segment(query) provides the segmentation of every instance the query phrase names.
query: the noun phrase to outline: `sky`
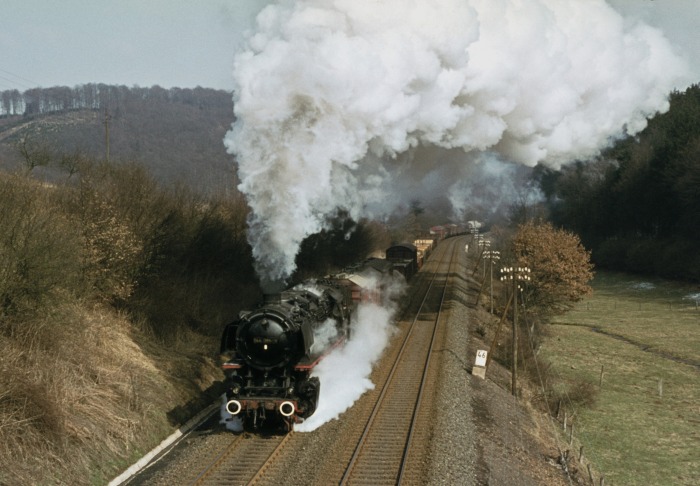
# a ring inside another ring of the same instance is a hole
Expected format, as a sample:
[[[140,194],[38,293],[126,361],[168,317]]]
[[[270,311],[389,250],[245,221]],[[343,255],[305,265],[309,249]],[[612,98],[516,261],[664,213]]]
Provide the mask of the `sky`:
[[[253,27],[255,15],[270,1],[257,0],[3,0],[0,12],[0,90],[15,89],[22,91],[33,87],[70,86],[91,83],[191,88],[198,86],[229,90],[233,89],[232,69],[235,52],[243,43],[245,32]],[[700,5],[697,0],[608,0],[614,7],[630,20],[638,19],[661,29],[682,55],[688,59],[696,78],[700,80]]]
[[[266,2],[259,0],[40,0],[3,0],[0,10],[0,89],[17,89],[21,91],[32,87],[69,86],[92,83],[150,86],[193,88],[197,86],[231,90],[233,85],[231,73],[236,46],[240,46],[245,31],[253,25],[254,16]]]

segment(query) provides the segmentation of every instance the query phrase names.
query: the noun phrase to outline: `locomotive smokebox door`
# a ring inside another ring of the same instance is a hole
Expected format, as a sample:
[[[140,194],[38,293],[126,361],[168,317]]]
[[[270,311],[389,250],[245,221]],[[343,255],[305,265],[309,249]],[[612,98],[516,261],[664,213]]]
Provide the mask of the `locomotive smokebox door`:
[[[294,336],[288,332],[288,327],[284,320],[275,315],[255,314],[249,316],[247,320],[239,326],[237,335],[238,349],[246,361],[251,365],[266,369],[270,369],[285,365],[294,355]]]

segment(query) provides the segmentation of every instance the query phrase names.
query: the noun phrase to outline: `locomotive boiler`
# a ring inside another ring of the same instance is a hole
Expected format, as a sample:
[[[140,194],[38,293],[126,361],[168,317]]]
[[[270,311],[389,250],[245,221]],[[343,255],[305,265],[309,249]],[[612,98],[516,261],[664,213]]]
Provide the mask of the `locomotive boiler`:
[[[226,409],[231,415],[240,419],[244,426],[259,427],[266,421],[281,423],[289,430],[315,412],[318,402],[320,387],[319,379],[311,376],[314,367],[335,347],[343,343],[348,336],[352,303],[348,290],[327,280],[323,283],[309,282],[275,295],[266,296],[263,302],[252,310],[240,312],[239,318],[225,327],[221,344],[221,353],[231,358],[222,365],[226,378]]]

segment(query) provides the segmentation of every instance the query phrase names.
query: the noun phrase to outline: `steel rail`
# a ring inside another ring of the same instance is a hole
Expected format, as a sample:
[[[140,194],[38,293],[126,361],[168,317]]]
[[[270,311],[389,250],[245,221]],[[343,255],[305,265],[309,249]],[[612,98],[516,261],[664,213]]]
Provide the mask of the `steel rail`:
[[[423,393],[431,361],[435,340],[439,327],[439,322],[441,315],[444,302],[448,287],[447,282],[450,276],[455,260],[455,256],[459,247],[455,243],[440,301],[429,348],[418,394],[412,417],[408,435],[398,474],[397,484],[400,485],[403,479],[405,468],[411,445],[419,410],[422,403]]]
[[[389,374],[384,384],[381,392],[375,404],[362,434],[357,444],[343,476],[340,481],[341,486],[347,484],[362,450],[364,444],[371,430],[376,417],[382,408],[385,397],[391,385],[396,371],[402,362],[402,358],[412,336],[416,324],[436,280],[438,272],[434,272],[424,296],[412,322]],[[429,355],[432,350],[432,345],[437,328],[437,323],[440,313],[438,309],[438,315],[430,346],[426,363],[429,362]],[[444,288],[441,296],[440,307],[444,301],[444,297],[447,285],[447,280],[452,265],[451,261],[447,275]],[[401,477],[406,457],[406,445],[399,469],[399,474]],[[409,436],[413,428],[417,410],[415,407],[414,410],[409,431]],[[423,374],[419,394],[422,393],[423,385],[426,376],[427,364]],[[420,398],[418,398],[416,404],[420,404]],[[453,249],[453,260],[455,250]]]
[[[211,476],[215,475],[220,472],[231,457],[239,448],[243,435],[239,436],[220,454],[214,460],[205,470],[200,473],[193,483],[193,485],[199,485],[206,484]],[[293,434],[293,431],[282,437],[280,441],[275,447],[267,456],[262,464],[257,469],[250,479],[241,484],[252,485],[259,481],[269,466],[272,460],[276,457]],[[252,438],[253,441],[260,439],[258,438]],[[253,459],[248,458],[246,459],[253,462]]]

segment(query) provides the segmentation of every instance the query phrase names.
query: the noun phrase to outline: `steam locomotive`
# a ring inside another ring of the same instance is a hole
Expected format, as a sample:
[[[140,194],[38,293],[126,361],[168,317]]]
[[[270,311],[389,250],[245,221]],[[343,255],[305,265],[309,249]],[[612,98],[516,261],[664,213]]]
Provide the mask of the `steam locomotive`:
[[[225,327],[222,337],[221,352],[232,356],[222,367],[225,373],[227,386],[225,407],[227,412],[240,419],[243,425],[256,428],[268,420],[286,427],[288,431],[315,412],[318,402],[320,387],[319,379],[309,375],[321,359],[348,338],[351,315],[354,309],[350,288],[332,280],[321,282],[307,282],[276,295],[266,296],[263,302],[253,310],[241,312],[238,319]]]
[[[269,295],[253,309],[241,312],[238,319],[224,327],[221,344],[221,353],[231,358],[222,365],[226,380],[225,411],[240,421],[242,426],[259,427],[268,422],[280,424],[288,431],[315,412],[318,404],[320,385],[319,378],[311,376],[314,369],[326,355],[349,339],[351,319],[361,301],[381,304],[392,295],[387,289],[397,279],[408,280],[417,269],[416,247],[412,245],[400,245],[386,250],[387,259],[370,259],[346,272],[315,281],[308,281],[275,295]]]

